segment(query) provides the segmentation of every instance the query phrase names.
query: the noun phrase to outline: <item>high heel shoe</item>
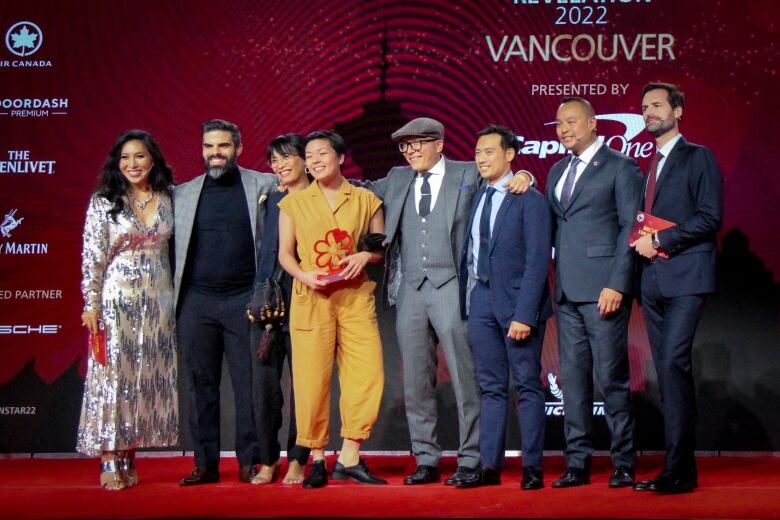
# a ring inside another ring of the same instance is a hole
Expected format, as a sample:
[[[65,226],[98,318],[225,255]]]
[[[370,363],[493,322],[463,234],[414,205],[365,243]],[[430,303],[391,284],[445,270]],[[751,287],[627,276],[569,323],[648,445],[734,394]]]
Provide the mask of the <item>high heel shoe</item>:
[[[109,460],[101,460],[100,469],[100,483],[103,489],[110,490],[118,490],[125,489],[128,485],[123,477],[116,459],[111,459]]]
[[[281,463],[278,459],[276,462],[271,465],[262,465],[260,469],[257,474],[251,479],[251,484],[256,485],[262,485],[274,483],[277,479]],[[266,468],[271,468],[271,473],[269,477],[266,472]]]
[[[118,458],[118,465],[120,474],[124,476],[127,486],[138,486],[139,480],[135,464],[135,458],[133,457],[124,456]]]

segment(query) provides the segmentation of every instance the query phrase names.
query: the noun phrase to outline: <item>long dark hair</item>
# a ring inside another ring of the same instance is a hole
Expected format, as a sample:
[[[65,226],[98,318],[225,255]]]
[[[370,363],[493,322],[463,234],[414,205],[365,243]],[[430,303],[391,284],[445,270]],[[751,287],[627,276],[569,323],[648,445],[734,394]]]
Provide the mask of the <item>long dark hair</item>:
[[[116,222],[116,216],[124,209],[125,203],[122,197],[127,193],[131,186],[119,169],[119,165],[122,148],[127,142],[135,140],[143,142],[152,157],[154,165],[149,175],[149,184],[154,192],[164,192],[170,196],[169,186],[173,185],[173,174],[154,138],[146,131],[135,129],[124,132],[120,135],[110,150],[107,158],[103,165],[99,184],[94,194],[106,199],[112,203],[112,207],[107,214]]]

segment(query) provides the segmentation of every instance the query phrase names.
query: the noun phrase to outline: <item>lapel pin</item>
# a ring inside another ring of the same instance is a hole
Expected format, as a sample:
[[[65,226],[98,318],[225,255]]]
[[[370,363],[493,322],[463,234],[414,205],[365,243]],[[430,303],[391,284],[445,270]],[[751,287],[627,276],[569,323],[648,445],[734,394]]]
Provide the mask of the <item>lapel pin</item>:
[[[595,167],[598,167],[600,164],[600,162],[598,161],[593,161],[592,165]]]

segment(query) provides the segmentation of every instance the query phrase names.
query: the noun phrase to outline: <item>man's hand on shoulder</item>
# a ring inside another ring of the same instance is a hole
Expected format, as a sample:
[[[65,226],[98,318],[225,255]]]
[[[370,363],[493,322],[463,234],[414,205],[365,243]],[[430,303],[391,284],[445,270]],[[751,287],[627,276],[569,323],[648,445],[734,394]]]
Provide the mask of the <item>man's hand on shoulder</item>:
[[[502,186],[514,194],[522,194],[535,184],[535,179],[529,171],[525,170],[520,170],[508,181]]]

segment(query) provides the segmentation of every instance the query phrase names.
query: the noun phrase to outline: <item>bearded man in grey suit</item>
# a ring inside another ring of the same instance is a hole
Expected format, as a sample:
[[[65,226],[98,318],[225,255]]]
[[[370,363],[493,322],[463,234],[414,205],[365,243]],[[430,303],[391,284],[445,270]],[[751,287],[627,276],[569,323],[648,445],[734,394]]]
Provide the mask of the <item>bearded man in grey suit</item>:
[[[251,296],[261,238],[256,230],[261,230],[265,209],[264,201],[277,184],[275,177],[238,167],[236,161],[242,150],[241,135],[237,125],[217,118],[202,124],[202,144],[205,173],[174,189],[175,248],[174,301],[176,308],[179,345],[183,354],[190,406],[189,422],[194,444],[195,469],[179,483],[186,486],[219,482],[220,432],[220,384],[223,354],[227,360],[235,400],[235,450],[239,465],[239,481],[250,482],[257,472],[258,440],[253,418],[251,370],[250,326],[244,309]]]
[[[438,481],[441,448],[436,439],[437,413],[436,390],[437,365],[436,338],[440,342],[451,378],[457,406],[459,429],[458,470],[444,484],[451,485],[472,474],[479,464],[479,390],[476,383],[472,355],[467,340],[466,323],[460,315],[459,292],[460,255],[467,232],[473,195],[480,186],[480,177],[474,163],[449,160],[442,155],[444,144],[444,126],[439,122],[428,117],[413,120],[392,134],[409,166],[392,168],[384,179],[372,183],[368,186],[384,201],[387,249],[384,289],[391,305],[397,303],[396,331],[403,362],[405,405],[413,452],[417,463],[416,471],[404,479],[406,485],[424,484]],[[518,192],[527,190],[533,180],[528,172],[521,172],[512,180],[512,190]]]
[[[603,396],[606,422],[611,436],[611,452],[614,469],[609,481],[609,487],[633,486],[635,458],[627,344],[627,334],[633,284],[633,256],[628,240],[638,206],[642,180],[636,161],[612,149],[597,139],[595,114],[592,105],[585,98],[564,98],[556,114],[556,129],[560,142],[573,154],[555,164],[549,172],[546,196],[555,220],[555,293],[561,372],[563,383],[566,471],[552,486],[559,488],[589,484],[592,440],[593,375]]]

